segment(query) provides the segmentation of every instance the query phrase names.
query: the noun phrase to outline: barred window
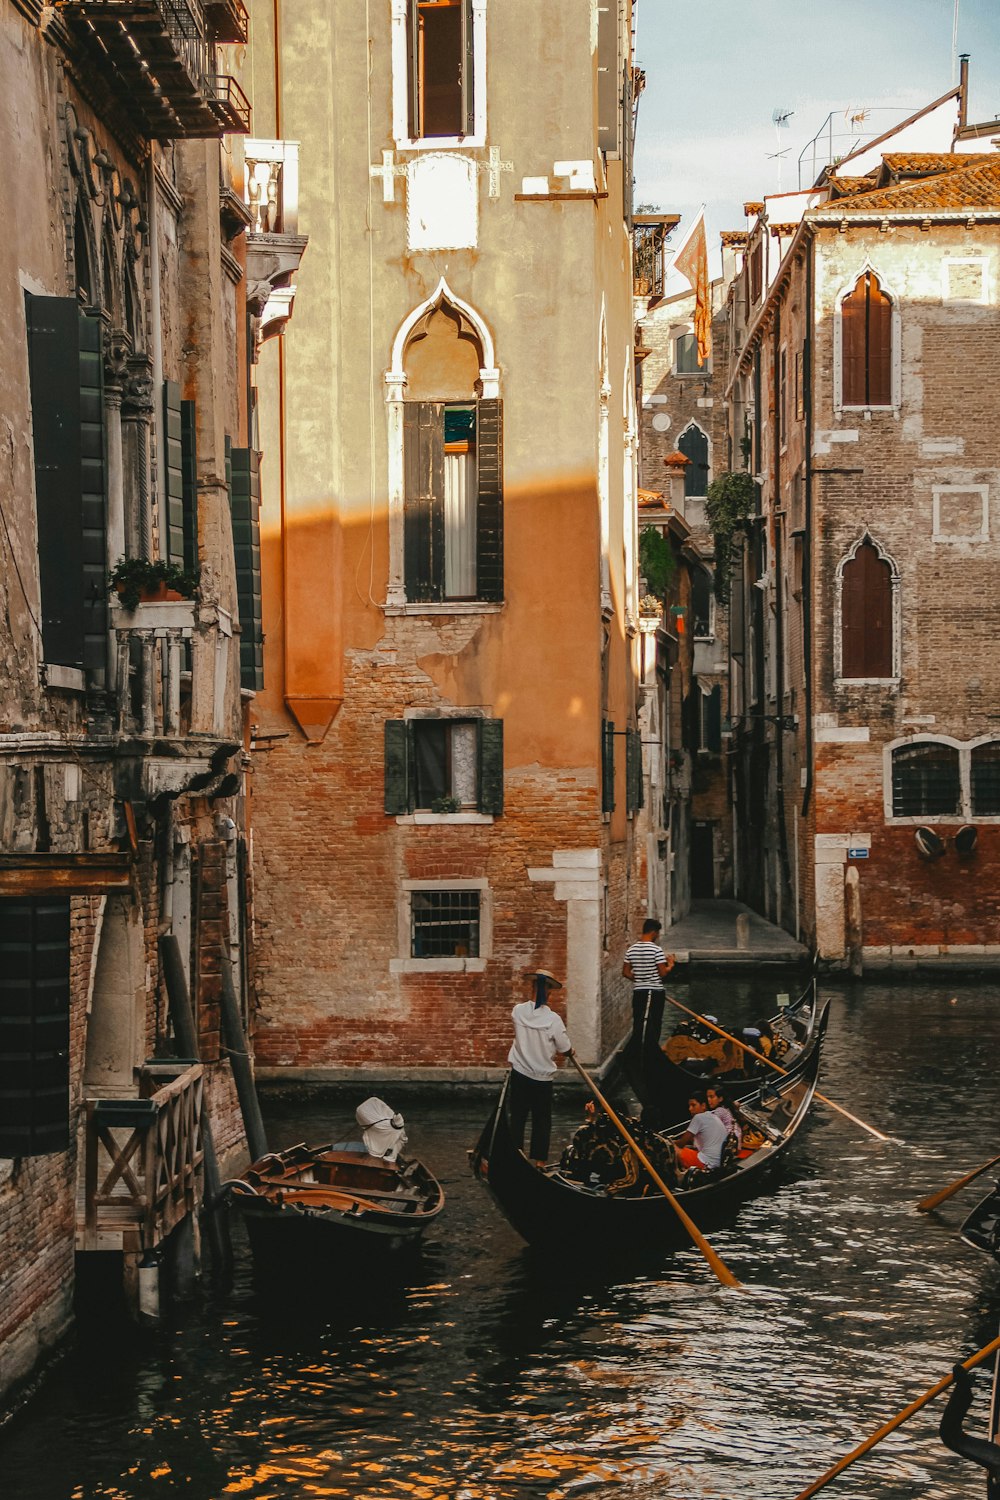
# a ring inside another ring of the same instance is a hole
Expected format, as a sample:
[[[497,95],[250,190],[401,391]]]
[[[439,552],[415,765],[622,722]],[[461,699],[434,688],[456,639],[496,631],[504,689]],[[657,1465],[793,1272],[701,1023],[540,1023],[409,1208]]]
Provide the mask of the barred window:
[[[961,792],[958,748],[935,741],[899,746],[892,753],[892,807],[894,817],[945,816],[959,816],[961,809]]]
[[[971,799],[973,816],[1000,816],[1000,741],[992,741],[971,748]]]
[[[480,892],[476,890],[414,890],[411,895],[411,956],[415,958],[456,957],[479,957],[480,943]]]

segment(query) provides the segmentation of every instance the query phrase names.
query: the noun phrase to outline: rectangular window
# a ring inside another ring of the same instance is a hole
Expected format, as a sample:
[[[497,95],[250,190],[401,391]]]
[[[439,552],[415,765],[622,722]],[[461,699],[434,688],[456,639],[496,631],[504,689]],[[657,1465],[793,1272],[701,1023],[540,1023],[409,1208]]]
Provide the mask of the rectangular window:
[[[626,790],[627,812],[632,814],[642,809],[644,802],[642,746],[640,730],[629,728],[626,732]]]
[[[750,299],[753,306],[761,297],[763,278],[763,249],[762,242],[758,239],[751,253],[750,260]]]
[[[605,720],[602,726],[601,753],[601,771],[602,811],[606,813],[614,812],[615,805],[614,722]]]
[[[409,94],[410,132],[412,138],[459,138],[472,133],[474,128],[473,97],[473,33],[472,0],[410,0],[409,19],[410,86]]]
[[[470,719],[430,717],[387,721],[384,728],[385,750],[384,808],[388,815],[404,816],[416,811],[450,813],[474,811],[498,817],[503,813],[503,721],[483,718]]]
[[[166,553],[168,561],[190,571],[197,570],[198,564],[197,470],[195,402],[182,400],[179,384],[169,380],[164,382],[163,393],[166,461],[167,525]]]
[[[794,369],[794,405],[796,418],[800,420],[804,417],[803,364],[803,350],[795,352]]]
[[[788,435],[788,401],[787,378],[787,350],[783,348],[780,352],[779,359],[778,418],[778,441],[781,448],[787,447]]]
[[[480,890],[437,890],[413,890],[410,897],[411,930],[409,955],[414,958],[459,957],[480,957]]]
[[[496,400],[481,400],[474,404],[406,403],[404,409],[404,566],[406,597],[411,602],[499,601],[503,598],[502,494],[502,404]]]
[[[70,1142],[69,1050],[70,970],[70,904],[67,896],[32,899],[0,898],[0,1157],[36,1156],[66,1151]]]
[[[622,71],[619,60],[620,37],[619,32],[619,11],[617,0],[598,0],[597,12],[598,28],[598,82],[597,86],[598,106],[598,149],[604,153],[617,154],[620,148],[620,124],[622,113]]]
[[[697,339],[694,333],[690,332],[680,335],[675,341],[675,374],[707,374],[706,369],[698,365],[698,358]]]
[[[229,469],[231,514],[241,633],[240,638],[240,678],[243,689],[258,691],[264,687],[260,536],[259,514],[260,504],[259,473],[259,454],[251,448],[231,448]]]
[[[1000,741],[991,741],[972,748],[970,757],[971,763],[971,815],[980,817],[1000,816]]]

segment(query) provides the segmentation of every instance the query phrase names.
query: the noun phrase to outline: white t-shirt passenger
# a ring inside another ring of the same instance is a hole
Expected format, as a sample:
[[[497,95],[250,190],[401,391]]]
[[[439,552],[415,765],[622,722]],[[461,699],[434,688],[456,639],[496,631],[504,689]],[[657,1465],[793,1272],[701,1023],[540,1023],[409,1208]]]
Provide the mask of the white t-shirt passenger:
[[[533,1001],[526,1001],[515,1006],[512,1012],[515,1036],[508,1058],[510,1065],[523,1075],[537,1081],[549,1081],[556,1073],[555,1056],[571,1051],[571,1043],[562,1019],[545,1004],[536,1008]]]
[[[699,1159],[706,1168],[715,1168],[720,1165],[723,1148],[729,1132],[717,1115],[710,1111],[705,1111],[693,1116],[688,1123],[687,1129],[695,1140]]]

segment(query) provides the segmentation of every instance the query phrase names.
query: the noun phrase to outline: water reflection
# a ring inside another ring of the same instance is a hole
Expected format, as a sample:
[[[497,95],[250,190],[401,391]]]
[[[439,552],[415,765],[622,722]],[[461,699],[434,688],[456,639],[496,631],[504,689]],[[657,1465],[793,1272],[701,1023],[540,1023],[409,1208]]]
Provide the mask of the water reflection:
[[[468,1173],[464,1156],[486,1113],[486,1101],[404,1103],[413,1146],[441,1175],[450,1201],[422,1255],[398,1284],[361,1276],[278,1292],[257,1284],[241,1241],[233,1287],[178,1310],[166,1328],[139,1344],[83,1332],[30,1411],[0,1438],[2,1492],[19,1500],[140,1500],[351,1496],[366,1500],[499,1500],[586,1495],[638,1500],[778,1500],[791,1495],[997,1330],[1000,1288],[993,1264],[960,1244],[955,1230],[976,1196],[974,1187],[929,1218],[912,1212],[917,1199],[995,1151],[999,1085],[987,1047],[1000,990],[918,990],[870,985],[834,998],[823,1090],[903,1142],[884,1146],[819,1108],[787,1161],[773,1196],[751,1202],[712,1242],[747,1290],[724,1291],[692,1250],[658,1257],[637,1269],[605,1263],[582,1272],[525,1249]],[[940,1448],[934,1405],[831,1486],[830,1496],[953,1500],[985,1492],[977,1472]],[[269,1127],[274,1145],[335,1137],[353,1102],[318,1095],[269,1101]],[[760,989],[730,986],[728,992],[692,990],[691,1002],[735,1024],[760,1012]],[[562,1101],[556,1126],[568,1132],[579,1120],[579,1099]],[[984,1421],[986,1384],[974,1413]]]

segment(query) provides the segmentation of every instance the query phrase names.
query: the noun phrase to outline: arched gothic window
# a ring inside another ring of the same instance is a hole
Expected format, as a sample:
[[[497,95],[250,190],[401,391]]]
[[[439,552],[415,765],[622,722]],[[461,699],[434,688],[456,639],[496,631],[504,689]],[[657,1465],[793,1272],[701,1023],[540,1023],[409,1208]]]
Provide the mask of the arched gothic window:
[[[892,354],[893,316],[892,301],[882,289],[874,271],[866,270],[859,278],[854,288],[841,303],[842,405],[856,407],[892,405]]]
[[[74,260],[77,296],[85,305],[92,305],[94,301],[94,292],[90,246],[84,217],[85,209],[82,202],[78,200],[74,229]]]
[[[870,537],[866,537],[842,568],[841,615],[841,636],[842,648],[840,677],[844,679],[883,679],[893,677],[893,594],[891,565],[880,555]]]
[[[689,461],[685,471],[685,497],[702,497],[706,495],[709,475],[708,439],[705,433],[695,423],[691,423],[681,434],[678,440],[678,449]]]

